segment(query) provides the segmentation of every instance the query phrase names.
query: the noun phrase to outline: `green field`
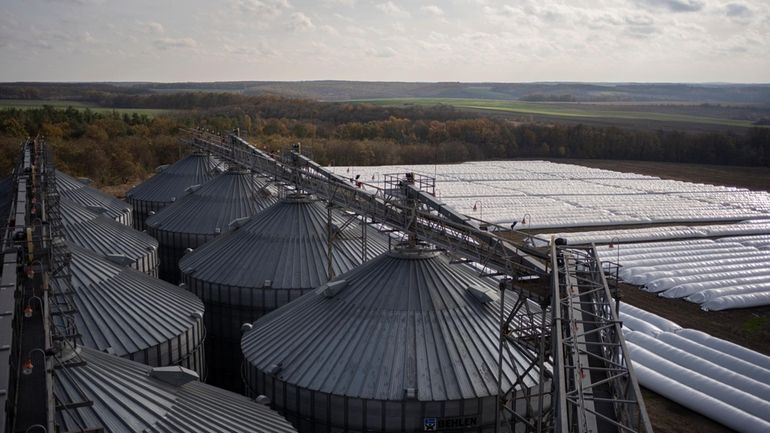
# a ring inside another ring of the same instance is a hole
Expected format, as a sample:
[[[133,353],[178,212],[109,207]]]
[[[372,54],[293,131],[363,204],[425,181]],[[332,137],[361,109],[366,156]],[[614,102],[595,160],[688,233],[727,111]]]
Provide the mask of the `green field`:
[[[45,106],[50,106],[57,109],[64,109],[71,107],[83,110],[87,108],[94,112],[101,113],[110,113],[114,111],[122,115],[123,113],[131,114],[135,113],[151,117],[165,113],[168,113],[174,110],[139,108],[118,108],[100,107],[92,104],[79,101],[63,100],[27,100],[5,99],[0,99],[0,109],[12,108],[21,109],[31,109],[42,108]]]
[[[347,102],[364,102],[385,105],[420,105],[433,106],[443,104],[460,108],[508,112],[526,115],[541,116],[571,119],[576,120],[611,120],[634,121],[671,122],[737,127],[754,127],[752,121],[694,115],[692,114],[649,111],[635,111],[627,107],[619,106],[617,110],[607,106],[598,106],[593,104],[543,103],[481,99],[445,98],[386,98],[384,99],[362,99],[352,100]]]

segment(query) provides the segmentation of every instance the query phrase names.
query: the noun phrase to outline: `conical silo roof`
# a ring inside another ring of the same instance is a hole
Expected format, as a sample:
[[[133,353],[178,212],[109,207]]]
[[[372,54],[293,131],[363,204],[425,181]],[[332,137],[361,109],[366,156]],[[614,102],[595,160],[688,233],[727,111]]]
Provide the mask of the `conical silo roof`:
[[[251,216],[275,202],[275,197],[268,189],[264,180],[251,172],[240,170],[229,170],[215,177],[191,192],[178,199],[147,220],[148,227],[160,231],[190,234],[219,234],[227,231],[230,223],[237,219]]]
[[[204,308],[203,303],[194,295],[184,290],[131,268],[117,265],[98,255],[81,247],[68,243],[72,258],[70,267],[72,277],[73,301],[77,310],[76,323],[83,345],[153,365],[170,365],[180,362],[202,372],[202,360],[197,355],[203,340],[202,319]]]
[[[187,248],[195,248],[229,230],[233,220],[252,216],[275,202],[276,198],[271,192],[262,178],[248,171],[236,170],[228,170],[177,200],[146,220],[147,232],[159,240],[160,277],[175,284],[179,282],[179,272],[178,263]]]
[[[57,423],[62,431],[94,431],[102,427],[106,433],[172,432],[185,433],[220,433],[243,432],[286,433],[296,431],[285,419],[269,408],[246,397],[201,383],[188,371],[177,371],[173,369],[158,369],[86,348],[80,347],[78,357],[63,362],[64,367],[54,369],[54,394],[60,404],[70,406],[65,410],[57,411]],[[79,404],[89,400],[93,404]]]
[[[129,204],[110,195],[89,186],[85,183],[59,170],[56,170],[56,179],[59,194],[70,199],[79,204],[97,212],[103,213],[108,217],[116,220],[125,225],[132,226],[132,209]]]
[[[74,244],[110,258],[114,261],[122,261],[140,271],[153,275],[157,275],[157,254],[158,242],[150,236],[119,223],[109,218],[91,211],[63,196],[60,201],[61,214],[67,240]]]
[[[283,289],[310,289],[318,287],[327,281],[328,253],[327,231],[328,217],[325,205],[304,195],[287,197],[271,207],[257,214],[238,228],[209,242],[180,259],[180,270],[192,279],[216,285],[270,290]],[[338,234],[332,248],[332,263],[335,276],[348,271],[363,263],[361,232],[360,224],[351,224]],[[367,237],[367,259],[372,258],[387,250],[387,239],[370,228]],[[347,221],[335,210],[332,223],[336,227],[343,227]],[[265,288],[266,280],[271,283]]]
[[[126,193],[126,201],[134,207],[134,224],[137,229],[144,229],[144,222],[148,216],[154,213],[185,195],[187,188],[196,185],[201,185],[222,171],[225,165],[210,155],[196,152],[185,157],[161,170],[150,178],[135,186]]]
[[[268,387],[283,384],[312,392],[354,399],[385,401],[403,401],[408,399],[420,402],[478,399],[497,395],[497,370],[500,303],[496,288],[480,278],[464,265],[451,264],[448,256],[424,247],[396,249],[364,264],[316,290],[262,317],[242,339],[242,348],[246,362]],[[513,357],[504,356],[503,390],[510,390],[516,377],[514,364],[519,372],[526,363],[524,354],[515,352]],[[514,303],[513,296],[506,296],[506,308],[509,312]],[[534,385],[536,378],[525,378],[526,386]],[[271,386],[264,377],[272,377],[274,381]],[[258,391],[272,397],[269,389]],[[249,385],[259,387],[259,380]]]

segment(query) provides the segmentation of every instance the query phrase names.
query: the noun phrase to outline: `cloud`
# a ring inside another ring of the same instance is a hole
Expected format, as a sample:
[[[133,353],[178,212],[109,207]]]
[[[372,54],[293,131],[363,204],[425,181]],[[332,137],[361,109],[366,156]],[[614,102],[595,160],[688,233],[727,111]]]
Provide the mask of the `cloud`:
[[[290,28],[294,31],[308,31],[316,28],[312,21],[308,16],[301,12],[296,12],[291,15],[290,22]]]
[[[338,35],[339,33],[336,28],[333,27],[329,25],[324,25],[317,27],[323,32],[332,35]]]
[[[346,6],[351,7],[355,5],[357,1],[358,0],[324,0],[321,2],[325,5],[329,7],[340,6]]]
[[[79,41],[86,44],[95,43],[96,39],[87,31],[80,35]]]
[[[104,0],[46,0],[50,3],[64,4],[73,5],[84,5],[99,4],[104,2]]]
[[[410,16],[409,12],[402,9],[395,4],[391,0],[383,3],[377,4],[375,7],[381,11],[389,15],[394,16]]]
[[[366,35],[366,31],[363,29],[359,27],[353,26],[352,25],[346,27],[346,32],[356,36],[362,37]]]
[[[198,43],[194,39],[187,37],[183,38],[164,38],[156,39],[153,43],[157,48],[162,50],[181,49],[187,49],[194,48],[198,47]]]
[[[234,0],[233,4],[238,11],[244,14],[253,15],[265,19],[277,18],[282,12],[291,8],[291,6],[287,0]]]
[[[385,46],[380,48],[368,48],[365,52],[368,56],[382,58],[390,58],[395,56],[398,54],[393,48]]]
[[[743,4],[737,3],[730,3],[725,6],[725,11],[727,16],[734,17],[739,17],[743,18],[751,16],[751,11],[749,7]]]
[[[147,31],[154,34],[163,34],[165,31],[163,25],[157,22],[147,22],[143,24],[143,28]]]
[[[420,10],[427,14],[439,17],[444,15],[444,11],[442,9],[435,5],[428,5],[420,8]]]
[[[702,10],[706,4],[701,0],[636,0],[636,3],[642,6],[657,8],[666,9],[672,12],[694,12]]]
[[[223,45],[223,49],[227,54],[241,56],[256,59],[266,57],[271,57],[276,55],[276,53],[266,42],[260,42],[247,46],[235,46],[228,44]]]

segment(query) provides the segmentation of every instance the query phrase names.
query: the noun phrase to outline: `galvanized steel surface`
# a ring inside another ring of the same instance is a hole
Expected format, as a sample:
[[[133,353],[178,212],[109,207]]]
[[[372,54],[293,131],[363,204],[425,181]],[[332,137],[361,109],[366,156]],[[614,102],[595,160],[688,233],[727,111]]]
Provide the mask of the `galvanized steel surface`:
[[[126,194],[126,201],[134,207],[134,227],[140,230],[145,229],[145,220],[150,214],[158,211],[186,194],[185,190],[190,186],[203,184],[222,171],[224,164],[212,156],[200,153],[193,153],[168,166],[153,176],[129,190]]]
[[[82,390],[94,403],[90,406],[58,411],[61,431],[81,431],[81,427],[104,426],[107,433],[126,433],[147,432],[212,433],[251,432],[280,433],[296,431],[285,419],[267,407],[252,401],[245,397],[195,381],[176,386],[151,376],[151,367],[86,348],[81,348],[80,355],[86,365],[55,370],[54,392],[59,401],[68,402]]]
[[[235,292],[240,288],[269,291],[316,288],[327,281],[328,255],[328,217],[326,207],[319,201],[306,198],[287,198],[254,216],[242,226],[205,244],[180,260],[180,270],[190,280],[206,284],[232,287]],[[335,275],[347,272],[363,262],[362,229],[356,221],[337,235],[332,245],[332,267]],[[387,250],[387,239],[375,230],[367,228],[367,260],[372,258]],[[225,296],[236,304],[245,304],[249,306],[260,306],[261,295],[254,301],[249,301],[246,293],[233,297]],[[347,222],[338,212],[333,211],[332,226],[341,227]],[[273,308],[280,306],[271,302]]]
[[[71,270],[74,293],[73,299],[77,308],[76,323],[84,345],[103,351],[107,350],[119,356],[132,357],[154,365],[167,365],[176,363],[200,351],[203,339],[202,318],[204,307],[201,301],[193,294],[128,267],[118,266],[83,248],[68,244],[72,254]],[[201,371],[203,366],[192,366]]]
[[[157,254],[158,242],[150,236],[119,223],[109,218],[91,211],[69,199],[61,197],[60,204],[66,239],[74,244],[105,256],[110,255],[124,255],[131,262],[131,266],[140,271],[156,276],[157,272],[158,260]]]
[[[116,220],[125,225],[132,226],[132,209],[129,204],[114,197],[89,186],[77,179],[56,169],[56,178],[58,190],[61,195],[74,201],[79,204],[97,211],[103,209],[105,215]]]
[[[335,295],[326,297],[317,290],[262,317],[242,339],[242,348],[247,364],[261,374],[265,372],[279,381],[312,391],[367,400],[404,400],[409,389],[413,390],[417,401],[442,401],[481,398],[497,394],[497,369],[500,300],[482,303],[468,291],[469,287],[495,288],[479,278],[464,265],[451,265],[447,256],[434,252],[411,253],[407,254],[394,252],[385,254],[339,277],[335,281],[344,280],[343,288]],[[515,353],[513,357],[506,356],[503,365],[503,390],[510,389],[523,365],[524,353]],[[534,385],[536,375],[525,377],[525,386]],[[514,301],[510,295],[506,299],[506,307],[509,311]]]
[[[227,231],[231,222],[236,219],[250,216],[276,202],[275,196],[268,189],[264,180],[256,175],[243,171],[229,170],[211,180],[167,206],[155,215],[148,218],[146,222],[149,230],[189,234],[215,235]]]
[[[179,282],[179,272],[178,263],[187,248],[195,248],[229,230],[231,222],[237,219],[251,216],[274,203],[276,199],[266,186],[264,180],[248,172],[230,170],[210,180],[199,188],[174,202],[146,220],[147,232],[159,241],[160,268],[159,273],[161,278],[175,284]]]

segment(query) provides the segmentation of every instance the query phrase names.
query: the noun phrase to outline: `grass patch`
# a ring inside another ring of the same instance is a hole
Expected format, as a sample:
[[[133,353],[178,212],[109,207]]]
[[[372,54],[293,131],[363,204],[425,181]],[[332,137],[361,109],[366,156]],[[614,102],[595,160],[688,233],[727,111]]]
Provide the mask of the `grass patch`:
[[[6,99],[0,99],[0,109],[19,109],[23,110],[30,109],[39,109],[48,106],[58,109],[65,109],[70,107],[81,110],[89,109],[94,112],[102,114],[108,114],[114,112],[121,114],[131,114],[135,113],[151,117],[175,111],[175,110],[140,108],[120,108],[100,107],[90,103],[80,101],[64,100],[28,100]]]
[[[743,325],[744,330],[750,333],[755,333],[759,332],[770,323],[770,317],[764,316],[754,315],[754,316],[745,321]]]
[[[682,113],[668,113],[647,111],[614,110],[589,104],[540,103],[502,100],[455,98],[384,98],[380,99],[352,100],[348,102],[364,102],[385,105],[422,105],[431,106],[443,104],[461,108],[509,112],[523,114],[553,117],[590,120],[607,119],[671,122],[676,122],[739,127],[756,127],[751,121],[701,116]]]

